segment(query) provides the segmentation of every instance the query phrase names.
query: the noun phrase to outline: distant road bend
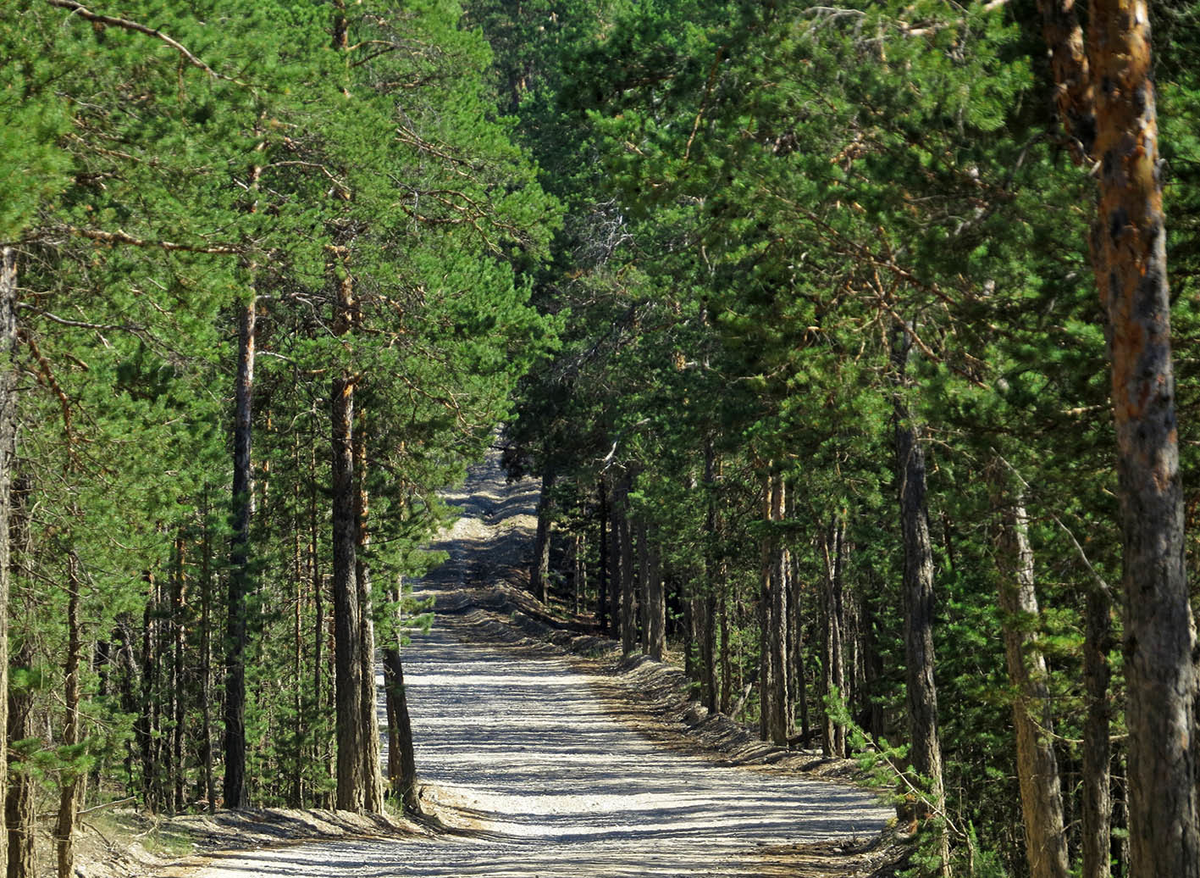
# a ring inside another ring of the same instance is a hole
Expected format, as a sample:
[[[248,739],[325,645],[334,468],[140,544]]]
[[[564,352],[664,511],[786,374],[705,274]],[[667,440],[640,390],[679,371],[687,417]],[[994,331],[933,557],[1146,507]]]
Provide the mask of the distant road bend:
[[[478,834],[427,839],[324,841],[226,856],[201,870],[197,878],[342,878],[401,878],[519,878],[671,876],[754,876],[762,874],[763,847],[873,836],[891,815],[865,793],[843,786],[724,766],[661,748],[608,715],[585,676],[558,659],[530,659],[507,650],[460,641],[440,619],[437,630],[417,638],[406,652],[406,671],[421,780],[434,785],[482,828]],[[505,486],[495,455],[473,471],[464,492],[449,498],[464,507],[463,517],[443,538],[452,558],[437,580],[460,579],[477,554],[496,552],[498,542],[523,537],[534,497],[528,486]]]

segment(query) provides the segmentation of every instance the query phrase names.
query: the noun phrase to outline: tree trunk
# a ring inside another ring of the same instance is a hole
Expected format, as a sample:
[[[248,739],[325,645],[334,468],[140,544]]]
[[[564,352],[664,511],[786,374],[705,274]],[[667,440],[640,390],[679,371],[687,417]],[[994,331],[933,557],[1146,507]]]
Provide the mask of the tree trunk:
[[[212,579],[211,575],[212,545],[208,501],[208,485],[204,486],[201,512],[203,531],[201,553],[201,576],[200,685],[201,717],[202,726],[200,747],[203,772],[202,779],[202,799],[208,812],[214,814],[216,805],[216,794],[213,781],[212,719],[211,712],[212,664],[211,630],[212,618]]]
[[[357,413],[357,426],[352,437],[354,452],[357,489],[355,494],[356,544],[355,566],[360,625],[359,654],[361,693],[362,750],[364,785],[364,809],[371,813],[382,813],[385,793],[381,770],[380,744],[375,667],[374,626],[370,571],[367,561],[370,539],[368,527],[369,497],[366,485],[366,473],[365,417],[361,408]]]
[[[666,614],[664,585],[660,550],[656,540],[652,539],[647,543],[646,550],[648,557],[648,575],[647,604],[649,609],[648,618],[648,650],[650,655],[659,661],[663,659],[665,647]]]
[[[1141,878],[1200,876],[1200,817],[1196,786],[1200,741],[1195,729],[1197,671],[1193,657],[1196,637],[1186,582],[1182,501],[1170,342],[1169,299],[1149,20],[1145,4],[1122,0],[1090,0],[1087,56],[1074,4],[1063,0],[1042,0],[1043,34],[1052,54],[1061,121],[1076,144],[1076,160],[1098,166],[1099,206],[1091,242],[1093,269],[1105,314],[1117,445],[1118,494],[1123,525],[1128,754],[1130,871]],[[1092,777],[1092,794],[1103,812],[1097,775]],[[1103,628],[1098,607],[1088,626]],[[1098,826],[1084,831],[1093,847]],[[1098,869],[1098,850],[1089,854]],[[1090,705],[1099,706],[1089,689]],[[1102,812],[1090,815],[1103,823]]]
[[[24,769],[15,753],[10,750],[7,755],[9,763],[8,786],[4,809],[6,813],[7,837],[4,841],[7,857],[6,878],[34,878],[36,870],[35,854],[37,809],[35,796],[36,782]],[[33,693],[28,687],[13,687],[9,689],[7,696],[7,742],[23,741],[33,736],[32,716],[34,705]],[[12,656],[14,668],[28,668],[33,662],[32,650],[27,640],[19,640],[17,649]]]
[[[1110,669],[1108,656],[1111,645],[1111,597],[1106,585],[1094,584],[1087,596],[1085,614],[1086,620],[1083,667],[1087,708],[1083,731],[1082,780],[1082,830],[1083,878],[1109,878],[1111,867],[1111,749],[1110,736],[1111,712],[1109,691]]]
[[[633,562],[633,543],[629,519],[628,496],[630,488],[630,481],[627,475],[620,483],[614,497],[614,504],[618,516],[615,529],[618,535],[620,567],[620,617],[622,649],[624,654],[629,655],[634,651],[637,633],[635,595],[635,574]]]
[[[934,812],[945,814],[945,802],[941,750],[937,716],[937,694],[934,676],[935,662],[933,634],[934,589],[932,552],[926,505],[926,482],[925,459],[918,426],[911,417],[903,396],[904,375],[911,345],[908,333],[898,326],[894,332],[892,357],[897,389],[894,398],[896,457],[899,513],[904,552],[903,596],[907,686],[907,708],[911,739],[910,761],[916,773],[929,781],[928,802],[917,802],[914,817],[921,820]],[[947,831],[942,832],[942,875],[949,874],[949,846]]]
[[[1186,577],[1183,509],[1170,340],[1168,279],[1149,23],[1145,4],[1131,0],[1090,0],[1089,41],[1096,123],[1095,155],[1099,158],[1099,256],[1106,280],[1100,294],[1108,316],[1113,405],[1117,443],[1118,494],[1123,524],[1127,705],[1130,865],[1137,878],[1195,878],[1200,875],[1200,802],[1196,785],[1200,738],[1194,726],[1197,691],[1196,634]]]
[[[620,523],[622,515],[621,487],[622,482],[618,480],[613,483],[609,498],[609,550],[608,555],[610,566],[608,601],[608,612],[613,638],[623,637],[621,611],[621,583],[625,574],[621,548],[622,544]]]
[[[83,649],[81,634],[80,605],[80,579],[79,560],[72,550],[67,556],[68,574],[68,606],[67,610],[68,646],[65,665],[64,698],[66,717],[62,740],[69,753],[82,740],[79,714],[80,694],[80,661]],[[70,767],[64,773],[55,830],[58,878],[74,878],[74,833],[78,807],[87,773]]]
[[[844,649],[845,629],[843,590],[842,583],[845,533],[845,525],[840,516],[835,514],[821,540],[825,571],[825,579],[821,603],[822,626],[823,668],[822,695],[827,698],[835,695],[839,698],[845,697]],[[827,707],[822,712],[822,747],[824,755],[839,758],[845,757],[845,726],[835,720]]]
[[[787,551],[781,535],[777,532],[771,538],[770,581],[770,656],[772,685],[769,734],[773,743],[785,747],[791,732],[791,718],[789,714],[788,644],[787,635],[788,612]],[[770,504],[771,521],[783,523],[786,500],[784,482],[782,476],[776,475],[772,478]]]
[[[250,525],[254,510],[254,486],[251,453],[256,327],[256,301],[253,297],[239,312],[239,344],[234,427],[233,520],[228,598],[224,756],[225,760],[224,803],[227,809],[243,809],[249,805],[245,784],[246,756],[245,723],[245,651],[247,644],[246,600],[249,589],[249,547]]]
[[[996,482],[1010,487],[1006,494],[997,498],[1001,519],[998,559],[999,575],[999,602],[1009,678],[1015,690],[1013,713],[1017,755],[1017,767],[1026,845],[1031,878],[1066,878],[1070,875],[1058,765],[1052,742],[1053,728],[1045,660],[1030,622],[1040,617],[1034,581],[1034,559],[1028,536],[1028,520],[1021,489],[1005,471]]]
[[[186,556],[186,542],[181,528],[176,540],[176,566],[172,592],[173,637],[172,676],[173,725],[172,732],[173,763],[174,771],[173,810],[177,814],[183,810],[185,801],[185,784],[184,745],[186,712],[187,712],[184,657],[187,600],[185,570]]]
[[[402,638],[402,589],[396,588],[392,593],[395,627],[393,639],[385,651],[384,669],[388,724],[388,777],[393,794],[399,800],[407,813],[421,814],[412,732],[404,681],[401,650]]]
[[[11,483],[16,444],[16,375],[13,360],[17,336],[17,257],[15,248],[5,246],[0,249],[0,729],[7,729],[8,690],[8,607],[10,588],[10,565],[9,522],[11,503]],[[7,741],[0,741],[0,800],[6,799],[8,788]],[[0,843],[0,872],[6,871],[8,846]],[[6,817],[0,812],[0,840],[6,834]]]
[[[598,523],[599,529],[597,546],[599,561],[599,573],[597,591],[597,618],[599,630],[606,633],[609,627],[608,602],[610,571],[610,563],[609,542],[607,530],[609,512],[605,482],[602,477],[597,483],[598,501]]]
[[[360,642],[361,627],[356,576],[357,538],[352,427],[354,399],[352,379],[341,377],[332,380],[331,397],[333,575],[337,760],[336,775],[337,784],[336,801],[338,809],[360,812],[364,809],[366,781],[364,774],[361,705],[362,682]]]
[[[537,522],[533,562],[531,573],[531,585],[534,596],[545,605],[549,603],[549,589],[551,534],[551,517],[553,510],[552,494],[556,478],[555,470],[550,462],[544,462],[543,468],[541,488],[537,510]]]

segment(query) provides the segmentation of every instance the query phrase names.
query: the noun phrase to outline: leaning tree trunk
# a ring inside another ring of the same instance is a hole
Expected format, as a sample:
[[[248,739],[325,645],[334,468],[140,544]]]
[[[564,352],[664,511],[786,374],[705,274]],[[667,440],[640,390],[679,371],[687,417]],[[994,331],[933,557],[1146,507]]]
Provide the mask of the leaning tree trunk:
[[[16,306],[17,300],[17,260],[15,248],[5,246],[0,249],[0,729],[6,729],[8,704],[8,606],[10,586],[10,568],[9,521],[11,505],[11,483],[16,441],[16,385],[13,359],[17,340]],[[0,802],[6,799],[8,787],[7,764],[7,743],[0,734]],[[0,843],[0,872],[6,872],[7,845]],[[0,808],[0,840],[6,835],[6,819]]]
[[[916,773],[928,781],[928,801],[916,803],[916,819],[923,819],[934,813],[945,814],[942,757],[937,717],[938,707],[934,675],[935,663],[933,632],[934,591],[932,550],[926,505],[926,468],[919,427],[909,412],[903,393],[906,380],[904,375],[912,340],[903,328],[896,328],[893,337],[893,363],[897,388],[894,398],[896,468],[899,490],[898,501],[904,553],[903,595],[907,685],[907,708],[911,739],[910,762]],[[949,874],[949,842],[947,830],[941,829],[942,875]]]
[[[249,805],[245,785],[246,755],[245,722],[245,675],[244,656],[247,642],[246,600],[249,589],[248,559],[250,522],[254,511],[254,486],[251,456],[256,323],[256,303],[253,295],[250,302],[241,308],[239,315],[239,345],[235,403],[233,497],[234,531],[231,546],[231,567],[228,590],[224,755],[225,759],[224,792],[225,808],[244,809]]]
[[[388,776],[393,795],[398,798],[407,813],[421,814],[412,731],[404,681],[401,650],[402,638],[402,591],[398,586],[391,594],[394,610],[394,636],[385,651],[384,666],[388,729]]]
[[[999,571],[999,602],[1008,674],[1015,691],[1013,707],[1018,777],[1027,854],[1031,878],[1068,878],[1069,869],[1060,778],[1052,737],[1053,733],[1047,665],[1029,621],[1040,617],[1034,579],[1034,561],[1028,534],[1028,519],[1020,486],[1013,486],[995,501],[1000,510]],[[1000,469],[999,485],[1011,485],[1013,479]]]

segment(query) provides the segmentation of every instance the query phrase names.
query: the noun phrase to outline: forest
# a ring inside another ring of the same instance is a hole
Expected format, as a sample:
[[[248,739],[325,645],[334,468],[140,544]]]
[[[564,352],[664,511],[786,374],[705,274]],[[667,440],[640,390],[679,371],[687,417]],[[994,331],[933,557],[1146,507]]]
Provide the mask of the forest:
[[[79,811],[122,798],[163,814],[281,805],[373,812],[418,807],[401,657],[408,631],[432,622],[408,586],[441,558],[424,547],[452,515],[438,494],[498,441],[510,476],[541,479],[529,588],[545,603],[587,616],[631,653],[679,656],[702,704],[753,725],[764,740],[860,759],[919,838],[913,875],[1200,877],[1200,681],[1193,610],[1199,438],[1200,5],[1193,0],[971,0],[857,0],[835,7],[794,0],[191,0],[0,0],[0,702],[6,876],[34,876],[37,826],[50,816],[58,875],[71,877]],[[381,772],[374,685],[377,653],[386,674],[388,762]]]

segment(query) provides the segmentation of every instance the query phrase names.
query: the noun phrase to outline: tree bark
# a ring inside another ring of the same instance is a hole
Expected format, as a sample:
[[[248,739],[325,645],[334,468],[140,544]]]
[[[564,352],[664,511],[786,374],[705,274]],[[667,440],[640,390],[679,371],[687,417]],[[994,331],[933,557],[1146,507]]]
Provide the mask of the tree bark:
[[[201,740],[200,744],[202,767],[202,799],[208,813],[214,813],[216,808],[213,774],[212,719],[211,712],[212,664],[211,630],[212,620],[212,579],[211,572],[212,544],[208,500],[208,485],[204,486],[201,511],[203,531],[201,553],[201,583],[200,661]]]
[[[556,479],[555,469],[549,461],[543,463],[542,481],[537,510],[537,522],[533,562],[531,573],[531,584],[533,595],[544,604],[549,602],[549,587],[551,534],[551,517],[553,510],[552,494]]]
[[[337,742],[336,801],[338,809],[360,812],[364,809],[366,780],[364,774],[361,707],[362,677],[360,659],[361,622],[356,577],[357,538],[352,431],[354,400],[352,378],[340,377],[332,380],[331,400],[333,572],[335,647],[336,735]]]
[[[80,613],[80,579],[79,560],[72,550],[67,556],[68,576],[68,647],[65,665],[64,698],[66,717],[62,740],[68,750],[81,742],[81,730],[79,714],[80,694],[80,661],[83,650]],[[87,773],[69,768],[64,774],[55,829],[58,878],[74,878],[74,835],[77,811]]]
[[[665,592],[662,571],[661,554],[657,541],[651,538],[647,544],[646,549],[648,556],[648,585],[647,589],[648,621],[648,650],[650,655],[657,660],[662,660],[664,655],[666,622]]]
[[[1014,688],[1013,713],[1017,755],[1017,766],[1026,848],[1031,878],[1068,878],[1069,866],[1058,765],[1052,742],[1053,729],[1046,662],[1030,623],[1040,617],[1034,577],[1034,559],[1028,536],[1028,520],[1021,489],[1003,467],[997,474],[996,484],[1009,486],[994,502],[1000,513],[999,566],[999,603],[1009,679]]]
[[[892,355],[897,390],[894,396],[895,438],[899,515],[904,551],[904,572],[903,581],[907,708],[911,739],[910,761],[915,771],[929,782],[928,803],[917,803],[915,818],[922,819],[934,812],[945,813],[942,759],[937,714],[937,694],[934,676],[935,664],[933,633],[934,592],[932,551],[926,504],[926,479],[925,458],[918,426],[911,416],[904,398],[905,374],[911,343],[909,335],[900,326],[894,330]],[[942,874],[949,874],[948,833],[942,829]]]
[[[7,754],[9,782],[5,802],[7,835],[3,845],[7,855],[6,878],[34,878],[36,870],[35,854],[37,809],[35,796],[36,784],[32,777],[20,767],[16,753],[10,750]],[[34,705],[33,694],[28,687],[13,687],[9,689],[7,696],[6,738],[9,743],[30,738],[33,734],[32,716]],[[33,663],[32,649],[26,640],[19,640],[17,649],[12,656],[14,668],[27,668]]]
[[[634,651],[637,633],[635,595],[635,575],[633,561],[633,543],[629,518],[628,497],[630,486],[629,476],[624,476],[614,494],[614,506],[617,517],[615,529],[619,546],[620,574],[620,617],[622,652],[627,655]]]
[[[1087,708],[1083,731],[1082,776],[1082,840],[1083,878],[1109,878],[1111,870],[1111,828],[1112,824],[1110,727],[1111,717],[1109,685],[1111,672],[1108,655],[1111,647],[1111,597],[1107,587],[1095,584],[1087,594],[1085,614],[1086,621],[1083,666]]]
[[[770,683],[768,694],[768,734],[773,744],[786,747],[790,733],[788,664],[787,619],[787,552],[781,535],[776,531],[768,537],[769,548],[768,571],[768,623],[769,635],[767,639]],[[776,473],[769,478],[768,487],[767,510],[769,523],[782,523],[786,504],[784,480]]]
[[[609,539],[607,530],[609,513],[605,480],[601,478],[597,482],[598,502],[598,541],[599,573],[597,589],[597,617],[599,630],[606,633],[609,627],[608,602],[610,567]]]
[[[1042,0],[1043,35],[1051,51],[1062,123],[1076,144],[1076,160],[1098,166],[1099,204],[1090,245],[1097,290],[1105,313],[1117,444],[1118,493],[1123,531],[1124,642],[1127,689],[1129,836],[1131,873],[1143,878],[1200,876],[1200,803],[1196,789],[1200,739],[1196,732],[1197,671],[1194,659],[1196,636],[1186,583],[1182,500],[1170,341],[1168,278],[1148,12],[1141,0],[1090,0],[1087,54],[1074,4],[1065,0]],[[1098,811],[1085,806],[1085,817],[1104,822],[1099,775],[1088,778]],[[1095,826],[1084,831],[1094,868],[1100,869]],[[1088,630],[1105,628],[1098,605]],[[1089,689],[1089,700],[1100,722],[1098,702]]]
[[[0,729],[7,729],[8,690],[8,607],[10,588],[10,563],[9,524],[11,505],[11,485],[16,444],[16,374],[13,360],[17,337],[17,254],[14,248],[6,246],[0,248]],[[0,800],[6,799],[8,788],[7,741],[0,741]],[[0,843],[0,872],[6,872],[8,846]],[[0,813],[0,839],[6,834],[6,817]]]
[[[251,454],[256,328],[256,301],[253,295],[250,302],[241,308],[239,315],[239,343],[234,427],[233,530],[228,596],[224,755],[225,759],[224,800],[226,809],[243,809],[249,805],[245,784],[246,756],[245,723],[245,652],[247,641],[246,599],[249,589],[249,546],[250,524],[254,510],[254,485]]]
[[[359,408],[352,438],[354,452],[357,489],[355,495],[356,547],[355,566],[360,625],[359,654],[361,689],[362,752],[364,784],[364,809],[371,813],[382,813],[385,793],[380,764],[381,760],[375,668],[374,625],[370,572],[367,556],[370,540],[368,527],[369,497],[366,485],[367,467],[364,412]]]
[[[1171,352],[1165,230],[1148,12],[1142,0],[1091,0],[1088,36],[1097,132],[1094,151],[1099,160],[1099,255],[1105,278],[1100,294],[1108,316],[1113,408],[1117,443],[1118,494],[1123,524],[1125,615],[1124,647],[1127,693],[1130,871],[1141,878],[1195,878],[1200,875],[1200,803],[1197,788],[1200,735],[1196,735],[1196,634],[1186,577],[1183,508]]]
[[[839,516],[835,514],[821,540],[825,571],[825,579],[822,597],[822,629],[823,673],[821,693],[826,699],[836,693],[839,698],[845,697],[844,644],[845,627],[842,575],[843,544],[845,539],[844,523]],[[845,756],[845,726],[837,721],[826,707],[822,712],[822,747],[824,755],[840,758]]]

